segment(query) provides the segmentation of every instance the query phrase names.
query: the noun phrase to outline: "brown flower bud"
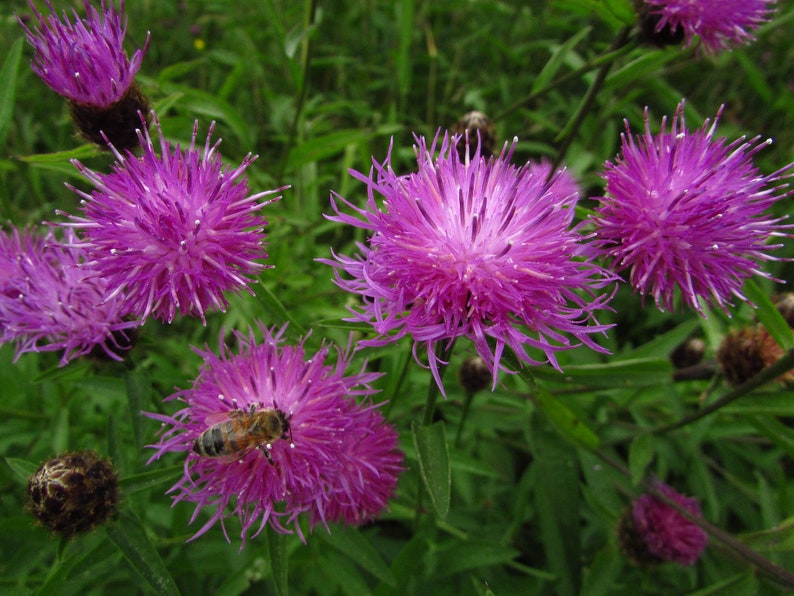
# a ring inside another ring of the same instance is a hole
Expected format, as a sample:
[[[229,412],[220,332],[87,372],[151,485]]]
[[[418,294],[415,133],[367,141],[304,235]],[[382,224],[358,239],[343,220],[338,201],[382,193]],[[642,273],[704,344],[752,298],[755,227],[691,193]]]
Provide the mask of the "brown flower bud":
[[[72,119],[80,134],[86,139],[106,149],[108,144],[102,134],[106,136],[108,141],[118,150],[133,149],[139,146],[139,140],[135,129],[141,129],[142,123],[140,113],[145,117],[148,124],[149,113],[148,102],[137,84],[133,83],[122,98],[118,101],[106,107],[78,103],[71,101],[69,103]]]
[[[117,476],[108,460],[104,460],[90,450],[80,452],[68,452],[46,462],[29,478],[28,489],[29,500],[27,508],[46,528],[67,538],[86,531],[103,522],[114,513],[118,499],[118,483]]]
[[[456,147],[461,160],[465,160],[467,141],[466,135],[468,132],[468,140],[469,158],[473,157],[479,142],[480,145],[480,152],[482,156],[487,158],[492,157],[495,143],[495,132],[494,127],[487,115],[478,111],[472,111],[467,113],[451,128],[450,133],[463,135],[458,140]]]
[[[731,331],[723,340],[717,354],[717,360],[723,373],[730,384],[735,386],[741,385],[778,360],[783,356],[784,351],[768,333],[763,326],[758,325]],[[782,381],[789,381],[794,380],[794,371],[790,371],[778,379]]]
[[[493,382],[493,378],[490,370],[482,358],[478,356],[468,359],[463,362],[459,370],[459,381],[469,395],[475,393],[490,386]]]

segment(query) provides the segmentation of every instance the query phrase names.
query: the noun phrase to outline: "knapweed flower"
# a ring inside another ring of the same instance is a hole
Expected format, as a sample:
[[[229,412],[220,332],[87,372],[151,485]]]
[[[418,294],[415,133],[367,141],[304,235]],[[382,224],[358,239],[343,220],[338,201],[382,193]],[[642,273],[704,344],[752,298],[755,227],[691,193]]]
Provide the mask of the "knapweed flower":
[[[674,562],[684,565],[691,565],[695,563],[707,546],[708,536],[703,529],[657,497],[649,494],[645,494],[636,499],[621,520],[619,531],[621,546],[626,555],[637,562],[649,564],[665,562]],[[660,482],[656,482],[654,488],[695,517],[700,517],[700,507],[696,498],[681,495],[671,487]]]
[[[60,366],[75,358],[99,350],[112,359],[121,360],[118,352],[128,348],[130,344],[129,329],[139,324],[128,316],[121,296],[110,296],[104,280],[97,276],[96,270],[86,264],[83,250],[72,245],[75,240],[72,230],[66,230],[62,242],[57,242],[51,230],[45,235],[13,229],[10,234],[0,233],[0,343],[15,342],[17,359],[24,352],[63,351]]]
[[[793,164],[764,177],[751,161],[754,155],[771,141],[759,142],[759,136],[747,141],[744,136],[729,144],[725,138],[713,138],[721,108],[712,124],[708,119],[700,130],[690,131],[685,128],[683,101],[677,109],[669,132],[665,116],[658,135],[651,134],[646,108],[644,136],[632,136],[627,122],[622,139],[622,150],[615,163],[607,162],[602,176],[606,181],[605,192],[594,220],[597,226],[597,245],[612,261],[612,265],[618,272],[628,269],[630,284],[639,294],[652,296],[660,309],[671,311],[674,305],[675,287],[679,288],[684,301],[703,315],[700,299],[727,312],[732,297],[748,300],[740,291],[744,281],[753,275],[770,276],[758,269],[758,261],[777,260],[765,251],[781,246],[767,244],[771,237],[786,236],[780,219],[764,214],[765,209],[789,194],[781,180],[791,175]]]
[[[35,7],[31,0],[27,0],[38,21],[38,27],[33,31],[20,21],[26,33],[26,38],[36,52],[31,68],[52,89],[69,100],[73,118],[78,128],[89,140],[104,145],[102,132],[119,148],[133,147],[138,141],[135,131],[138,111],[147,112],[147,103],[134,81],[150,40],[148,34],[143,48],[135,51],[130,60],[122,47],[126,31],[126,21],[123,16],[124,0],[120,1],[119,10],[102,0],[100,12],[85,0],[86,17],[81,20],[75,11],[71,22],[65,12],[59,20],[49,0],[45,2],[52,14],[45,18]]]
[[[258,212],[265,203],[259,200],[282,189],[250,195],[245,170],[257,158],[249,154],[236,169],[224,166],[217,149],[220,141],[210,146],[214,123],[210,127],[203,149],[195,145],[199,127],[196,120],[190,146],[183,152],[178,144],[175,148],[161,136],[159,123],[154,115],[154,123],[160,135],[160,156],[156,153],[148,128],[139,133],[143,154],[139,158],[129,151],[124,155],[111,146],[117,161],[108,175],[93,171],[76,160],[72,162],[95,187],[90,194],[69,186],[84,199],[80,204],[85,216],[69,216],[72,222],[61,224],[81,229],[84,248],[92,258],[90,264],[106,278],[111,295],[124,292],[129,310],[142,319],[152,316],[171,323],[177,312],[200,317],[205,322],[205,312],[215,309],[224,310],[227,303],[223,291],[245,288],[250,292],[247,276],[258,273],[266,267],[254,259],[266,259],[263,229],[267,222]]]
[[[683,36],[687,47],[692,45],[696,36],[700,38],[702,46],[707,53],[714,53],[747,43],[754,39],[751,32],[769,19],[776,0],[644,0],[644,12],[655,21],[654,33],[666,32],[669,37]]]
[[[556,367],[555,352],[574,347],[566,333],[595,350],[603,351],[589,335],[607,329],[596,321],[594,311],[604,308],[612,293],[596,296],[594,290],[611,282],[612,276],[591,262],[591,255],[577,229],[571,229],[577,195],[571,192],[562,174],[529,164],[519,168],[510,164],[515,142],[497,158],[484,159],[477,150],[472,159],[460,159],[456,150],[457,137],[444,136],[439,156],[435,157],[436,141],[428,148],[424,138],[418,138],[418,172],[399,176],[392,170],[389,156],[383,164],[375,162],[369,176],[354,171],[350,173],[368,186],[368,202],[363,209],[333,193],[330,202],[336,214],[327,218],[369,231],[368,243],[358,245],[360,254],[354,258],[332,253],[335,260],[320,260],[337,268],[336,283],[345,290],[361,296],[364,307],[348,320],[368,322],[379,336],[359,343],[364,346],[380,346],[410,334],[418,345],[424,345],[431,370],[439,386],[437,344],[446,347],[457,337],[469,337],[493,374],[495,384],[501,356],[507,345],[523,363],[538,364],[536,356],[527,353],[527,347],[536,348]],[[337,205],[337,199],[359,216],[344,214]],[[376,201],[376,195],[383,197],[383,209]]]
[[[147,414],[167,425],[152,461],[169,452],[187,452],[184,476],[170,491],[175,500],[197,503],[192,522],[205,507],[213,510],[208,521],[193,537],[198,537],[220,520],[222,526],[229,507],[239,518],[243,543],[251,531],[255,536],[268,524],[278,532],[301,531],[297,518],[306,511],[310,526],[338,521],[354,525],[370,520],[383,510],[394,489],[403,464],[396,431],[385,421],[375,406],[359,405],[354,398],[371,396],[375,391],[370,385],[381,374],[363,372],[344,375],[350,361],[350,351],[338,351],[335,365],[327,363],[329,348],[326,344],[308,359],[302,342],[297,345],[281,345],[285,329],[271,330],[259,325],[265,339],[258,344],[252,331],[247,335],[234,332],[241,353],[234,355],[221,339],[219,356],[207,350],[197,352],[204,357],[203,369],[191,388],[168,397],[185,402],[186,406],[172,416]]]

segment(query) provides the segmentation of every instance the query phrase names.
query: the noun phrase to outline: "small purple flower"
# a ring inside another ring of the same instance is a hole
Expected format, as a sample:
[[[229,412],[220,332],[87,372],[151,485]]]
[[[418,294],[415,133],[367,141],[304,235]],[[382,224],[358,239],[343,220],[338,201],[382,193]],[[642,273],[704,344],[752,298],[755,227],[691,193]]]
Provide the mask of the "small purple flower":
[[[62,20],[53,14],[45,18],[35,7],[32,0],[28,0],[29,6],[39,20],[39,27],[33,31],[20,21],[26,33],[26,38],[36,51],[32,66],[35,73],[56,92],[76,103],[102,107],[107,107],[119,101],[133,84],[150,40],[148,33],[143,49],[136,50],[129,60],[123,48],[123,42],[126,32],[126,21],[123,17],[124,1],[120,1],[119,9],[103,0],[101,4],[101,13],[85,0],[86,17],[81,20],[75,11],[72,23],[65,12]],[[54,13],[50,0],[45,1],[50,12]]]
[[[217,149],[220,141],[210,146],[214,123],[210,127],[203,150],[195,145],[199,127],[196,120],[190,145],[184,153],[178,145],[174,148],[163,138],[155,115],[155,125],[160,135],[160,156],[156,152],[147,128],[137,134],[144,152],[140,159],[128,150],[125,156],[111,146],[117,161],[111,174],[96,173],[76,160],[72,162],[96,189],[90,194],[68,186],[82,197],[83,217],[69,216],[72,221],[63,225],[82,229],[84,245],[91,258],[91,264],[105,277],[112,295],[124,291],[128,308],[143,320],[150,315],[171,323],[177,311],[205,319],[205,312],[216,309],[223,311],[227,303],[223,291],[245,288],[250,292],[247,276],[256,274],[267,267],[254,259],[266,259],[263,229],[267,222],[258,212],[265,203],[258,200],[282,189],[250,195],[245,170],[257,158],[248,154],[239,167],[231,169],[223,164]]]
[[[666,28],[673,34],[682,29],[686,46],[692,46],[695,36],[700,37],[704,50],[708,53],[714,53],[747,43],[754,39],[750,32],[768,20],[776,1],[772,0],[645,0],[649,13],[659,18],[655,28],[657,33]]]
[[[628,124],[622,138],[622,150],[615,163],[606,162],[603,177],[606,181],[605,192],[594,220],[598,228],[596,245],[611,259],[617,272],[630,268],[630,283],[639,294],[652,296],[660,309],[673,311],[675,288],[679,288],[686,303],[703,315],[699,298],[727,312],[732,297],[748,300],[740,291],[744,280],[755,274],[770,277],[758,269],[758,261],[777,260],[764,252],[781,245],[766,245],[769,238],[786,236],[781,219],[764,215],[764,211],[780,199],[788,195],[780,181],[790,175],[794,163],[764,177],[752,163],[752,157],[772,140],[759,142],[759,136],[748,141],[742,137],[731,143],[713,137],[722,108],[712,123],[707,119],[701,129],[692,132],[685,128],[683,101],[677,108],[669,133],[665,116],[658,136],[651,133],[646,108],[644,136],[632,136]]]
[[[369,231],[368,243],[358,245],[360,253],[355,259],[333,253],[334,259],[320,260],[337,268],[336,283],[346,291],[362,296],[364,308],[349,320],[371,323],[379,337],[359,343],[364,346],[381,346],[408,335],[426,349],[429,365],[439,386],[437,344],[448,346],[456,337],[469,337],[496,378],[503,349],[508,346],[523,363],[538,364],[537,355],[528,354],[527,347],[536,349],[558,369],[555,352],[574,347],[565,333],[595,350],[603,351],[589,335],[609,328],[596,322],[594,311],[604,308],[612,293],[594,297],[594,290],[612,282],[612,276],[591,262],[591,251],[582,244],[583,236],[571,227],[577,195],[563,170],[550,175],[550,167],[532,164],[517,168],[510,164],[515,142],[497,158],[484,159],[477,150],[472,159],[461,161],[455,148],[457,137],[444,136],[438,158],[434,156],[437,138],[429,149],[423,137],[417,137],[418,172],[399,176],[391,169],[390,154],[382,165],[376,162],[369,176],[351,170],[351,174],[368,186],[368,202],[363,209],[333,193],[330,202],[336,214],[327,218]],[[338,208],[336,198],[359,215],[347,215]],[[376,201],[376,194],[383,197],[383,209]]]
[[[398,450],[397,432],[385,422],[375,406],[360,406],[353,398],[374,394],[371,384],[381,374],[363,372],[345,376],[345,370],[350,363],[350,351],[338,352],[335,365],[325,363],[330,351],[326,344],[307,360],[303,344],[281,346],[284,330],[269,330],[260,325],[265,340],[258,344],[253,334],[234,333],[241,352],[235,356],[221,340],[219,357],[207,350],[197,352],[206,360],[192,388],[167,397],[185,402],[187,406],[172,416],[147,414],[168,426],[152,460],[168,452],[187,452],[184,477],[170,490],[176,502],[184,500],[197,503],[192,522],[204,506],[215,510],[194,538],[206,532],[216,521],[222,524],[229,505],[240,520],[243,543],[252,530],[254,537],[268,524],[278,532],[301,531],[297,516],[308,511],[310,525],[340,521],[354,525],[372,519],[385,508],[402,470],[403,455]],[[287,422],[280,438],[264,443],[237,441],[235,449],[225,443],[219,457],[195,452],[195,442],[212,426],[234,419],[239,420],[264,410],[281,412]]]
[[[66,230],[63,243],[58,243],[50,230],[45,237],[27,230],[20,232],[14,228],[10,234],[0,233],[0,343],[12,342],[16,343],[16,359],[24,352],[62,351],[61,367],[73,359],[99,349],[112,359],[121,360],[118,352],[128,348],[130,342],[124,331],[138,325],[137,321],[127,319],[121,296],[109,297],[104,281],[97,276],[97,272],[85,263],[82,249],[72,246],[75,239],[72,231]]]
[[[685,565],[691,565],[695,563],[707,546],[708,536],[704,530],[677,511],[652,495],[646,494],[639,497],[632,505],[631,516],[634,531],[641,539],[649,554],[660,561],[670,561]],[[696,498],[681,495],[668,485],[657,482],[654,488],[695,516],[700,517],[700,507]]]

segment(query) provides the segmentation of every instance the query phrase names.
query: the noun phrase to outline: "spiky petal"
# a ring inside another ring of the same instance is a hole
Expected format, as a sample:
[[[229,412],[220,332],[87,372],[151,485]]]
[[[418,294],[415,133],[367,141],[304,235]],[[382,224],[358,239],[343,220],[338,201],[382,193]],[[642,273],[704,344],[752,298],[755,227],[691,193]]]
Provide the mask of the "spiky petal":
[[[308,358],[302,341],[297,345],[282,345],[284,331],[259,327],[265,339],[258,344],[252,331],[247,335],[234,332],[241,353],[234,355],[221,339],[219,356],[206,349],[197,352],[204,358],[203,369],[191,388],[166,398],[183,401],[187,406],[171,416],[148,414],[166,425],[152,461],[169,452],[187,452],[184,477],[170,491],[176,500],[197,503],[192,522],[205,507],[211,510],[209,519],[193,538],[205,533],[215,522],[222,522],[229,509],[240,519],[242,542],[268,525],[280,532],[301,531],[297,521],[299,515],[307,512],[310,526],[339,521],[354,525],[372,519],[386,506],[402,470],[402,453],[397,450],[397,434],[374,406],[359,405],[354,398],[373,395],[372,383],[379,373],[344,374],[350,363],[350,350],[338,352],[335,364],[326,363],[330,350],[326,344]],[[278,409],[285,413],[289,422],[289,440],[278,440],[242,451],[231,457],[202,457],[190,449],[196,440],[215,420],[227,418],[233,410],[248,412],[252,409]]]
[[[333,253],[334,258],[320,260],[336,268],[336,285],[363,298],[363,307],[350,320],[370,323],[379,336],[359,343],[363,346],[380,346],[409,335],[426,350],[429,364],[439,386],[437,344],[445,347],[458,337],[470,338],[496,379],[503,350],[508,347],[525,363],[535,364],[547,360],[557,367],[556,352],[574,347],[568,335],[594,349],[603,351],[589,335],[607,329],[596,321],[594,312],[605,307],[612,293],[595,294],[614,278],[594,263],[580,233],[571,227],[578,194],[565,171],[552,172],[549,165],[528,164],[517,168],[510,163],[516,145],[506,146],[498,158],[484,159],[477,149],[472,158],[461,161],[455,148],[458,137],[443,136],[439,157],[435,157],[437,137],[429,148],[423,137],[417,137],[417,172],[399,176],[391,169],[390,154],[382,165],[375,161],[369,176],[353,171],[352,176],[368,185],[368,201],[362,209],[333,192],[330,203],[336,214],[327,218],[368,231],[368,243],[358,245],[359,255],[353,258]],[[357,215],[347,215],[337,204],[339,200]],[[383,209],[376,200],[376,196],[383,197]]]
[[[605,192],[595,218],[598,239],[595,244],[610,258],[616,271],[629,270],[629,281],[633,288],[644,296],[652,296],[660,309],[673,311],[675,291],[678,287],[685,302],[703,315],[700,299],[727,312],[733,297],[747,301],[741,290],[744,280],[754,275],[770,276],[759,269],[758,261],[776,260],[766,252],[781,245],[768,245],[769,239],[787,235],[782,221],[764,212],[776,202],[790,193],[780,181],[792,175],[793,163],[767,176],[760,174],[752,161],[753,156],[771,141],[740,138],[730,143],[724,138],[713,138],[721,108],[713,122],[706,120],[702,128],[692,131],[685,127],[683,101],[678,107],[668,131],[666,116],[662,121],[661,131],[655,135],[651,132],[646,108],[644,136],[633,136],[627,122],[620,153],[614,162],[607,162],[602,177],[606,180]]]
[[[156,152],[148,129],[138,133],[143,151],[141,158],[128,151],[123,154],[111,147],[117,160],[110,174],[97,173],[76,160],[72,162],[94,186],[93,192],[87,193],[69,186],[84,199],[81,203],[84,216],[69,216],[71,222],[62,225],[78,228],[82,233],[83,245],[92,258],[91,265],[105,276],[111,294],[124,292],[129,309],[144,321],[149,315],[171,323],[177,313],[205,318],[205,313],[215,309],[223,311],[227,303],[224,291],[249,289],[250,277],[267,267],[256,260],[267,258],[264,245],[266,219],[258,212],[266,203],[259,200],[282,189],[272,190],[250,195],[245,170],[257,158],[249,154],[236,169],[223,165],[218,149],[219,141],[210,145],[214,122],[210,126],[203,149],[197,146],[198,124],[196,120],[190,146],[183,152],[179,145],[174,147],[162,137],[159,122],[154,115],[154,124],[160,134],[160,156]]]

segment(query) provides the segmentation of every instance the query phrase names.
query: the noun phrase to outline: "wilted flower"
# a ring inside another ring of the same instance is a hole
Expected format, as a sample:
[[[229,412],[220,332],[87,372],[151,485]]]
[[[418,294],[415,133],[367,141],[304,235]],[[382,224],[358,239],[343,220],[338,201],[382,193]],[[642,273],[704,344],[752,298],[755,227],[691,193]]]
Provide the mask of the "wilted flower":
[[[644,0],[645,5],[644,9],[650,17],[656,17],[655,32],[669,31],[669,36],[683,35],[687,46],[692,46],[695,36],[700,37],[704,50],[709,53],[714,53],[749,42],[754,39],[750,32],[768,20],[776,1],[772,0]]]
[[[284,330],[270,330],[260,327],[265,339],[258,345],[253,334],[234,333],[241,352],[235,356],[221,340],[219,357],[207,350],[198,352],[206,361],[192,388],[168,397],[186,402],[186,407],[172,416],[148,414],[168,425],[152,459],[157,459],[167,452],[187,452],[184,477],[170,490],[176,502],[185,500],[198,503],[191,522],[205,506],[215,509],[206,524],[197,532],[196,537],[207,531],[217,520],[222,522],[229,504],[241,522],[243,542],[252,529],[256,536],[267,524],[279,532],[301,531],[296,518],[308,511],[310,527],[339,520],[354,525],[374,518],[386,505],[402,469],[402,455],[397,449],[397,434],[374,407],[358,405],[353,397],[373,395],[370,384],[381,374],[365,372],[344,376],[350,361],[349,351],[339,354],[335,365],[325,363],[330,351],[325,345],[307,360],[302,341],[298,346],[281,345]],[[276,416],[270,433],[262,433],[251,425],[254,416]],[[218,440],[214,446],[206,445],[213,433]],[[222,429],[204,434],[217,424]]]
[[[336,283],[343,289],[363,297],[363,310],[349,320],[369,322],[380,336],[360,343],[365,346],[381,346],[409,334],[427,351],[430,367],[439,386],[437,344],[449,345],[456,337],[468,336],[496,378],[503,350],[507,345],[523,363],[540,363],[526,348],[537,348],[556,367],[555,352],[573,347],[565,332],[593,349],[603,351],[589,336],[608,328],[595,320],[594,311],[605,307],[611,293],[594,297],[594,289],[603,287],[613,278],[591,262],[591,252],[581,243],[583,236],[571,227],[577,195],[571,192],[560,170],[548,179],[544,169],[530,164],[517,168],[510,164],[515,142],[497,158],[485,159],[477,151],[471,160],[459,158],[455,146],[458,138],[444,136],[439,157],[434,157],[436,142],[428,149],[424,138],[418,138],[418,172],[399,176],[391,168],[390,155],[382,165],[373,161],[375,174],[350,173],[369,187],[366,208],[359,208],[334,193],[330,201],[336,214],[327,218],[367,230],[371,234],[367,244],[358,244],[360,255],[354,258],[333,254],[335,260],[320,260],[337,268]],[[340,212],[336,198],[356,212],[360,218]],[[376,193],[384,198],[383,209],[376,203]],[[534,337],[518,327],[525,326]]]
[[[224,165],[217,150],[220,141],[210,146],[214,123],[210,127],[203,150],[195,145],[199,126],[196,120],[190,145],[185,152],[160,137],[160,156],[156,153],[149,131],[139,132],[143,153],[140,158],[128,151],[125,156],[111,146],[117,161],[111,174],[103,174],[91,170],[76,160],[72,162],[96,188],[90,194],[69,186],[83,198],[82,207],[85,217],[69,216],[72,222],[63,225],[82,229],[85,248],[92,258],[91,264],[106,278],[111,296],[124,291],[129,309],[144,320],[150,316],[172,323],[177,311],[205,319],[205,312],[215,309],[224,310],[227,303],[223,291],[245,288],[251,293],[246,276],[256,274],[266,267],[254,260],[266,258],[263,229],[267,222],[258,212],[265,203],[258,200],[282,189],[267,191],[248,196],[249,188],[244,172],[256,157],[249,154],[234,170]],[[159,123],[155,116],[155,125],[160,133]]]
[[[85,263],[85,254],[81,248],[73,246],[75,239],[72,230],[66,230],[62,244],[57,241],[50,230],[44,237],[27,230],[20,232],[14,228],[10,234],[0,233],[0,342],[15,342],[17,359],[24,352],[53,351],[64,350],[60,364],[64,365],[73,359],[99,349],[112,359],[121,360],[117,352],[128,348],[130,342],[126,330],[139,324],[128,318],[120,296],[109,296],[105,282],[97,276],[97,271]]]
[[[644,494],[634,501],[630,509],[622,519],[619,529],[619,535],[623,552],[638,563],[676,562],[682,565],[691,565],[695,563],[707,546],[708,536],[703,529],[670,506],[650,494]],[[700,507],[696,498],[681,495],[671,487],[657,481],[654,488],[696,517],[700,516]]]
[[[754,325],[734,330],[727,334],[723,339],[716,355],[717,361],[722,372],[726,379],[731,385],[738,386],[754,377],[766,368],[777,362],[784,355],[785,351],[768,332],[763,325]],[[790,370],[777,378],[781,382],[794,382],[794,370]]]
[[[652,296],[660,309],[673,310],[675,287],[679,288],[685,302],[703,314],[699,298],[727,312],[732,297],[748,300],[740,291],[744,281],[755,274],[770,277],[758,269],[758,261],[777,260],[765,252],[781,245],[766,245],[769,238],[786,236],[781,219],[764,215],[764,211],[780,199],[790,194],[779,181],[791,175],[792,164],[764,177],[752,163],[753,156],[771,141],[759,142],[759,136],[748,141],[742,137],[731,143],[713,137],[721,109],[712,123],[708,120],[696,132],[685,129],[683,101],[677,108],[669,133],[665,116],[659,135],[651,134],[646,108],[644,136],[632,136],[628,124],[622,137],[622,152],[615,161],[605,163],[605,192],[594,220],[598,228],[596,243],[612,261],[617,271],[630,270],[630,283],[639,294]]]
[[[27,508],[45,528],[68,538],[87,531],[102,523],[114,514],[118,501],[118,478],[110,462],[91,451],[65,453],[44,463],[29,479]]]
[[[123,17],[124,1],[120,1],[119,10],[102,0],[100,12],[85,0],[86,17],[82,21],[74,11],[72,23],[65,12],[61,21],[56,14],[45,17],[37,11],[31,0],[27,0],[39,23],[39,27],[32,31],[20,20],[29,42],[36,51],[32,66],[35,73],[56,92],[70,100],[70,108],[76,125],[89,140],[100,144],[104,143],[100,130],[120,149],[131,147],[137,143],[135,132],[138,111],[147,112],[147,103],[134,81],[150,40],[148,33],[143,49],[137,49],[129,60],[122,44],[126,33],[126,21]],[[45,0],[50,12],[54,13],[50,0]]]

